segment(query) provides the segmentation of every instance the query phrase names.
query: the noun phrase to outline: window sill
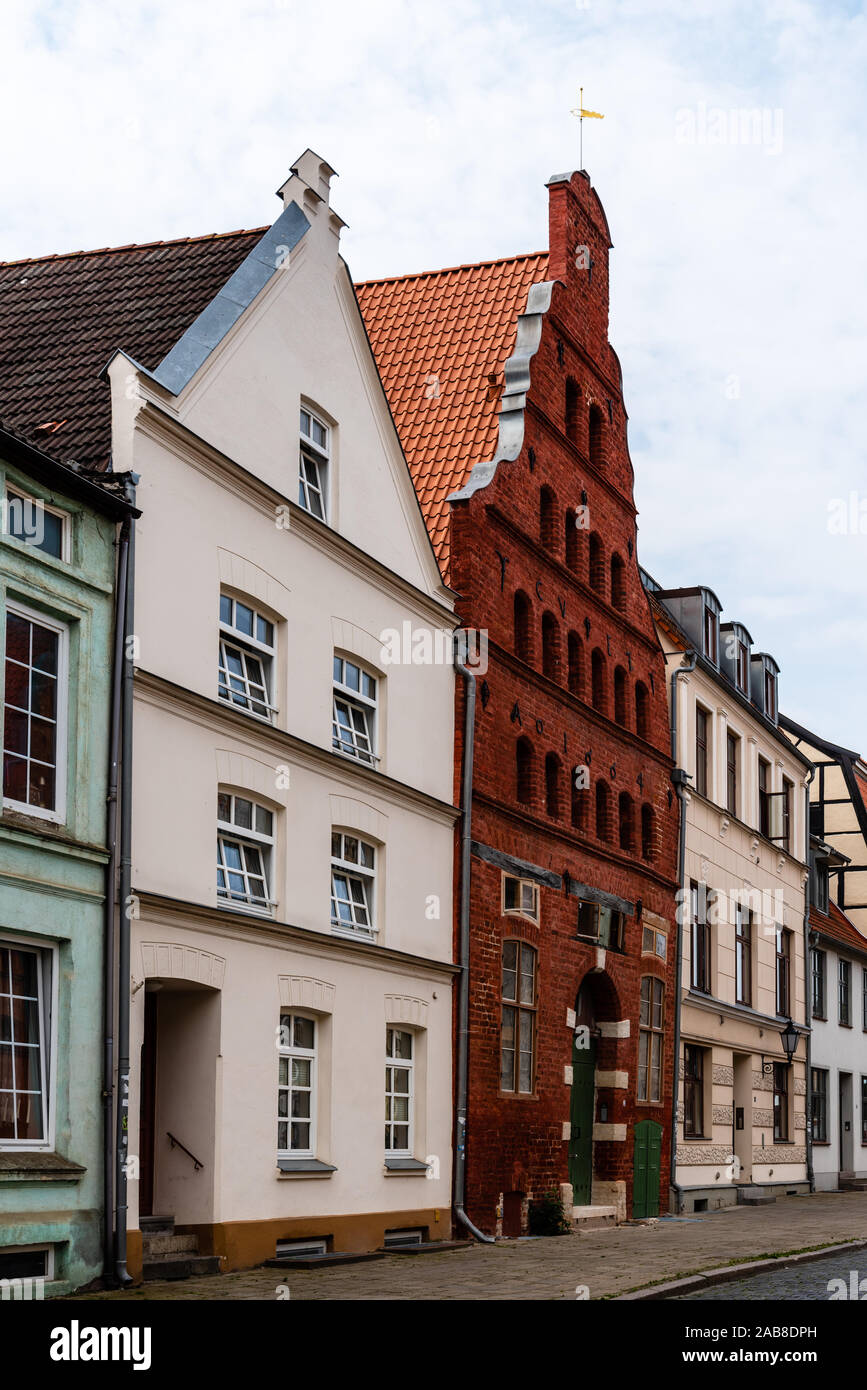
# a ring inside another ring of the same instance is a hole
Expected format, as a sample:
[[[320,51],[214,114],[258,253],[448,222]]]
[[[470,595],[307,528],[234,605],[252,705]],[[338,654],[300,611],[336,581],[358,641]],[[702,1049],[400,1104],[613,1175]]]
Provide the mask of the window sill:
[[[320,1178],[330,1178],[337,1168],[320,1160],[312,1158],[302,1159],[278,1159],[277,1165],[278,1171],[278,1180],[286,1179],[315,1177]]]
[[[273,920],[277,904],[264,908],[245,902],[232,902],[218,898],[217,907],[222,910],[252,916],[266,920]]]
[[[77,1164],[55,1152],[47,1150],[0,1150],[0,1183],[31,1182],[79,1182],[87,1170],[84,1166]]]
[[[430,1167],[422,1161],[409,1157],[394,1158],[386,1158],[384,1162],[385,1176],[427,1176]]]
[[[338,937],[349,940],[360,940],[370,942],[376,944],[378,933],[341,927],[331,923],[331,934]]]

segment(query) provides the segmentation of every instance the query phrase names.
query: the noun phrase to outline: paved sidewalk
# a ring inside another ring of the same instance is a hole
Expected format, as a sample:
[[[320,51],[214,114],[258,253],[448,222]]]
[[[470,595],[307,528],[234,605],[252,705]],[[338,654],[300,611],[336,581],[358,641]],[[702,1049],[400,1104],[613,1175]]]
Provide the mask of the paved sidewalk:
[[[850,1240],[867,1239],[867,1192],[780,1198],[771,1206],[758,1208],[736,1207],[692,1217],[659,1220],[658,1224],[606,1228],[553,1238],[513,1241],[426,1256],[389,1256],[376,1262],[312,1271],[289,1271],[262,1268],[228,1275],[148,1284],[129,1292],[82,1295],[82,1299],[276,1300],[279,1286],[288,1286],[290,1300],[575,1300],[577,1286],[587,1286],[591,1300],[609,1297],[648,1284],[764,1255],[785,1253]],[[854,1254],[852,1263],[867,1276],[867,1250]]]

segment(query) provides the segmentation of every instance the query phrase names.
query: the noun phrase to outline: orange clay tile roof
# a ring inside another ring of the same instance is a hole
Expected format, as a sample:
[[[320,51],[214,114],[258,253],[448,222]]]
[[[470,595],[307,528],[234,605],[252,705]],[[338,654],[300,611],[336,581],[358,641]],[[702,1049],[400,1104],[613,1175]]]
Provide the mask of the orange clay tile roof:
[[[356,290],[375,357],[428,527],[444,575],[448,571],[449,509],[446,498],[465,482],[474,464],[492,459],[498,438],[498,411],[503,384],[503,367],[514,348],[518,316],[525,310],[530,286],[547,278],[548,254],[539,253],[357,284]]]
[[[110,453],[110,391],[98,375],[119,347],[147,368],[153,369],[246,257],[266,229],[237,232],[0,263],[0,416],[14,431],[57,460],[105,469]]]
[[[830,902],[828,915],[823,914],[813,905],[810,909],[810,924],[812,928],[841,943],[867,953],[867,940],[835,903]]]

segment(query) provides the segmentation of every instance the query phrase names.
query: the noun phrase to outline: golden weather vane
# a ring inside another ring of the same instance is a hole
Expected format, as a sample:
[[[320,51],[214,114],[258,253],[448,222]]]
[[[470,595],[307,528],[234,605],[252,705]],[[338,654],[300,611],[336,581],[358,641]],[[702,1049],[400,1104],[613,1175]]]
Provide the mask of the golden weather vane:
[[[583,172],[583,119],[587,118],[604,119],[603,114],[593,111],[584,109],[583,104],[583,86],[579,90],[579,108],[571,110],[571,113],[579,118],[579,167]]]

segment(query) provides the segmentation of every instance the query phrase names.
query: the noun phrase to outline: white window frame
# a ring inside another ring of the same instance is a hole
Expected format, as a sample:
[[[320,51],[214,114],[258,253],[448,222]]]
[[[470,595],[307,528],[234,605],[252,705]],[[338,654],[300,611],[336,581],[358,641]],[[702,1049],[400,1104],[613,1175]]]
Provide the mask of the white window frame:
[[[315,1158],[317,1137],[318,1072],[319,1018],[299,1010],[290,1009],[281,1010],[278,1049],[279,1059],[287,1059],[290,1080],[285,1087],[279,1082],[279,1060],[278,1065],[278,1103],[277,1108],[278,1142],[277,1155],[279,1159]],[[291,1111],[291,1097],[294,1090],[291,1079],[291,1062],[293,1058],[310,1061],[310,1117],[295,1117],[303,1122],[310,1122],[310,1145],[305,1148],[291,1148],[292,1113],[284,1117],[279,1115],[279,1094],[285,1089],[289,1095],[289,1110]],[[312,1049],[303,1048],[293,1043],[283,1044],[283,1027],[285,1018],[291,1018],[294,1037],[294,1020],[297,1016],[314,1025],[314,1044]],[[290,1142],[290,1147],[284,1148],[279,1147],[279,1124],[287,1123],[287,1138]]]
[[[373,939],[377,936],[376,913],[376,882],[378,846],[354,831],[332,827],[331,879],[331,929],[333,933],[359,938]],[[364,895],[369,924],[348,925],[340,920],[336,905],[338,901],[334,885],[335,873],[352,880],[360,881],[364,886]],[[374,866],[370,867],[343,858],[346,839],[355,840],[372,852]],[[340,855],[335,853],[334,839],[336,835],[340,837]]]
[[[375,767],[380,760],[377,750],[378,740],[378,687],[379,677],[354,658],[335,652],[333,658],[332,749],[337,753],[353,761]],[[338,724],[337,715],[338,700],[352,710],[363,714],[370,748],[369,752],[360,747],[356,734],[355,721],[351,719],[352,727],[352,746],[347,748],[345,739],[340,738],[344,726]],[[359,691],[354,691],[344,680],[347,664],[359,671]],[[373,699],[362,692],[363,677],[373,682],[375,693]],[[338,677],[338,665],[341,671]]]
[[[276,623],[245,599],[220,591],[220,609],[224,600],[231,604],[232,622],[227,622],[219,615],[218,700],[231,708],[267,723],[273,723],[278,710],[274,702],[274,680],[276,668]],[[235,608],[238,603],[252,611],[254,632],[259,620],[270,625],[274,641],[270,645],[242,631],[234,625]],[[243,676],[245,703],[233,699],[225,647],[227,643],[242,652]],[[265,699],[252,693],[245,657],[249,654],[255,656],[261,664],[264,684]],[[267,712],[263,714],[251,707],[254,703],[265,706]],[[226,687],[225,694],[221,687],[224,683]]]
[[[0,1279],[6,1278],[13,1283],[17,1280],[32,1279],[43,1279],[44,1283],[49,1283],[55,1279],[55,1244],[43,1243],[37,1244],[16,1245],[0,1247],[0,1256],[7,1255],[45,1254],[46,1258],[44,1275],[24,1276],[4,1276],[0,1275]]]
[[[642,930],[642,956],[649,956],[654,957],[664,962],[667,960],[668,932],[644,924]]]
[[[38,550],[40,554],[58,562],[68,564],[71,558],[71,518],[69,513],[28,492],[7,479],[4,492],[5,505],[3,519],[3,533],[6,537],[26,546],[31,550]],[[61,523],[61,554],[56,556],[34,543],[13,535],[9,529],[7,510],[11,501],[19,501],[37,508],[57,518]]]
[[[11,936],[4,933],[0,937],[0,946],[13,950],[30,950],[38,955],[40,1002],[40,1025],[41,1079],[43,1088],[44,1138],[40,1140],[0,1138],[0,1152],[34,1152],[53,1151],[55,1146],[58,1003],[59,978],[57,945],[30,938]],[[45,1248],[41,1245],[32,1248]]]
[[[411,1157],[413,1153],[414,1131],[416,1036],[412,1030],[388,1024],[386,1030],[386,1083],[385,1087],[386,1117],[385,1154],[387,1158]],[[411,1057],[407,1059],[396,1057],[391,1049],[393,1035],[399,1033],[409,1036],[411,1044]],[[393,1100],[406,1096],[408,1101],[408,1121],[396,1120],[393,1113]],[[395,1091],[393,1073],[396,1069],[408,1071],[408,1093]],[[394,1137],[394,1127],[407,1125],[407,1143],[405,1147],[389,1145],[388,1139]]]
[[[11,599],[6,601],[4,628],[8,627],[8,617],[10,613],[58,635],[56,735],[55,760],[55,805],[53,809],[39,807],[3,796],[4,807],[57,824],[66,822],[69,697],[69,625]],[[4,634],[3,667],[5,680],[6,638]],[[4,684],[4,710],[5,706],[5,688]]]
[[[520,878],[516,875],[503,873],[502,880],[502,915],[519,917],[538,925],[540,918],[540,893],[539,884],[532,880]],[[508,907],[506,899],[506,886],[509,881],[517,883],[517,906]],[[529,897],[529,906],[525,903]]]
[[[272,896],[275,846],[274,810],[250,795],[241,792],[237,793],[221,788],[218,792],[217,833],[218,905],[227,909],[272,916],[277,903]],[[248,898],[234,898],[219,892],[219,874],[223,870],[228,887],[228,872],[240,873],[249,888],[249,875],[245,864],[242,870],[230,869],[225,860],[224,851],[224,840],[255,846],[260,852],[265,890],[265,902],[253,902]],[[234,818],[235,804],[238,800],[250,802],[253,808],[253,828],[241,827],[232,819],[227,821],[220,818],[219,796],[226,796],[231,799],[230,814]],[[258,831],[255,827],[257,809],[271,816],[271,834]]]
[[[299,482],[298,505],[304,511],[327,524],[330,512],[329,493],[331,470],[331,426],[312,408],[302,401],[300,406],[299,429]],[[320,499],[323,514],[320,518],[310,504],[311,485],[305,473],[305,460],[313,464],[316,471],[317,485],[313,490]],[[309,418],[311,425],[315,422],[324,432],[326,445],[322,448],[304,428],[304,416]]]

